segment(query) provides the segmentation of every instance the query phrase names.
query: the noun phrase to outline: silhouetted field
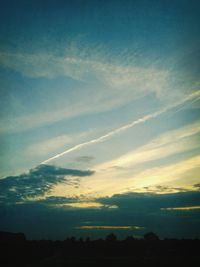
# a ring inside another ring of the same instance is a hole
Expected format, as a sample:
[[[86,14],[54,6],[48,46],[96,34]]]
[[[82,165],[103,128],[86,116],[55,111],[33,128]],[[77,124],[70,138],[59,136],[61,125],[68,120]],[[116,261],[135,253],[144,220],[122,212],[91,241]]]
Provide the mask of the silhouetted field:
[[[23,234],[17,234],[0,232],[0,251],[1,255],[0,260],[0,266],[24,266],[31,267],[50,266],[54,267],[89,266],[125,266],[150,266],[151,263],[154,266],[192,266],[200,266],[200,240],[197,239],[193,240],[179,240],[171,239],[159,240],[153,233],[145,235],[143,239],[135,239],[131,237],[128,237],[124,240],[117,240],[115,235],[111,234],[107,236],[105,240],[96,240],[92,241],[88,238],[85,240],[77,240],[73,237],[62,241],[40,240],[34,241],[28,241]]]

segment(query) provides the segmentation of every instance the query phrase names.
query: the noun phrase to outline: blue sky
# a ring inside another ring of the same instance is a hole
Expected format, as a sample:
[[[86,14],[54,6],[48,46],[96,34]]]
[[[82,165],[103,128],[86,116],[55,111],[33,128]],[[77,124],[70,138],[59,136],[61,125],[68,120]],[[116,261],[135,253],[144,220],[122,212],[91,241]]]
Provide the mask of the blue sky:
[[[42,232],[31,231],[32,218],[41,212],[49,214],[52,225],[55,212],[60,212],[60,223],[62,230],[58,238],[64,233],[64,218],[68,215],[72,222],[68,229],[67,234],[84,235],[84,231],[77,219],[73,219],[73,213],[85,217],[90,226],[112,224],[112,215],[119,224],[138,226],[141,231],[150,230],[158,230],[160,235],[170,235],[168,231],[156,229],[155,224],[144,213],[152,214],[146,210],[134,221],[134,214],[127,209],[135,203],[135,194],[139,194],[142,204],[147,193],[156,211],[155,197],[161,200],[156,219],[161,223],[164,215],[169,218],[170,231],[176,236],[200,236],[199,230],[191,230],[192,225],[197,225],[199,220],[199,170],[200,166],[199,145],[200,132],[199,113],[200,94],[199,67],[199,1],[121,1],[78,1],[8,1],[2,1],[1,16],[0,61],[1,126],[0,131],[1,151],[0,158],[1,208],[9,210],[9,216],[2,221],[1,228],[8,230],[23,230],[22,223],[23,216],[28,216],[29,225],[23,229],[29,236],[41,236]],[[182,213],[190,217],[179,230],[176,223]],[[171,195],[171,199],[180,199],[176,206],[166,206],[166,200]],[[119,220],[122,211],[133,219],[125,221]],[[34,205],[33,214],[25,215],[28,205]],[[21,218],[12,218],[13,211],[21,210]],[[127,208],[120,202],[128,196]],[[56,239],[50,228],[46,235]],[[101,235],[98,230],[91,230],[91,235]],[[113,204],[113,200],[119,196],[119,204]],[[104,204],[101,199],[106,199],[110,204]],[[188,202],[180,202],[188,196]],[[102,221],[96,218],[102,213]],[[16,222],[7,224],[9,219]]]

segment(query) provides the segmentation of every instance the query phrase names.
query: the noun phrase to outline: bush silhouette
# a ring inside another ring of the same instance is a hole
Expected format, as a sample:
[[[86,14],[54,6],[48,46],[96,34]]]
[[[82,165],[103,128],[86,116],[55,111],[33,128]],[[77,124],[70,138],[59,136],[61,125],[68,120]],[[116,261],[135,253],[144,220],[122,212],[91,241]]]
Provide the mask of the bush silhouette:
[[[153,232],[149,232],[144,235],[144,240],[147,241],[158,241],[159,240],[158,236],[154,233]]]
[[[106,236],[106,241],[109,242],[116,242],[117,240],[117,236],[112,233]]]

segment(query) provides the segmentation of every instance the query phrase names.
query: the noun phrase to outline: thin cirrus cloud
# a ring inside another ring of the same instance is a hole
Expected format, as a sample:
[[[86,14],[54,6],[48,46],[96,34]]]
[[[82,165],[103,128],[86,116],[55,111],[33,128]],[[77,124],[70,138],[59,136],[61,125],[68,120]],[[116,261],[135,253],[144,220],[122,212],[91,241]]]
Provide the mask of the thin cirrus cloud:
[[[198,191],[198,188],[193,186],[195,184],[199,181],[198,170],[200,166],[200,157],[195,155],[194,157],[171,164],[164,166],[153,167],[139,173],[133,174],[132,169],[126,173],[115,170],[115,172],[100,172],[96,171],[92,177],[85,177],[87,178],[81,181],[78,188],[71,188],[67,185],[62,183],[55,185],[52,189],[48,194],[48,196],[63,196],[67,194],[70,198],[71,197],[75,196],[79,198],[92,199],[104,197],[108,196],[110,197],[116,194],[123,194],[129,192],[136,192],[140,193],[147,192],[158,194],[163,194],[176,192],[193,191]],[[190,176],[189,180],[187,176],[189,172]],[[171,188],[171,184],[173,181],[173,188]],[[123,178],[123,184],[122,181],[122,176]]]
[[[160,70],[152,64],[147,67],[136,67],[134,61],[130,64],[125,64],[109,63],[91,58],[83,58],[79,55],[69,55],[61,57],[45,54],[21,54],[5,52],[0,54],[1,64],[4,67],[16,70],[29,77],[44,77],[50,79],[54,79],[60,76],[66,76],[88,85],[77,95],[76,101],[71,101],[67,108],[64,106],[57,109],[53,108],[53,104],[44,112],[42,109],[39,113],[36,111],[29,114],[10,118],[3,123],[4,125],[1,129],[2,132],[17,132],[54,123],[58,121],[88,114],[108,111],[117,108],[143,96],[151,93],[155,94],[156,98],[166,101],[165,93],[167,90],[167,96],[173,95],[170,99],[170,103],[179,97],[184,97],[187,93],[193,91],[183,87],[183,81],[180,88],[178,80],[171,91],[170,77],[171,73],[167,70]],[[122,59],[126,61],[129,59]],[[93,93],[95,89],[95,94]],[[90,96],[88,101],[88,96]]]
[[[168,163],[163,165],[160,160],[188,152],[199,147],[199,143],[197,139],[197,135],[200,130],[199,125],[199,121],[197,121],[181,128],[173,130],[161,135],[142,147],[116,159],[98,165],[92,166],[95,171],[93,176],[81,181],[78,188],[70,188],[66,185],[63,184],[55,185],[51,193],[57,195],[63,195],[64,192],[70,195],[80,195],[80,193],[91,198],[99,196],[112,195],[118,193],[131,192],[152,192],[160,194],[191,190],[197,190],[192,185],[198,183],[198,176],[195,170],[199,168],[199,157],[195,156],[181,160],[177,156],[177,162]],[[156,162],[156,166],[145,166],[148,162],[153,163],[154,160]],[[188,172],[191,172],[191,178],[187,178]],[[123,177],[123,184],[121,181],[121,177]],[[173,182],[173,189],[170,183]],[[138,167],[142,165],[142,169]]]
[[[28,77],[44,77],[49,79],[53,79],[59,76],[66,76],[78,81],[91,83],[95,80],[96,86],[99,82],[103,91],[109,89],[109,91],[113,89],[118,89],[123,91],[128,90],[130,98],[130,93],[137,97],[138,94],[142,92],[155,92],[158,97],[163,98],[163,91],[170,91],[170,93],[177,90],[178,88],[172,90],[169,86],[171,78],[174,75],[175,69],[170,70],[167,68],[157,68],[158,62],[149,62],[147,65],[148,59],[147,57],[145,61],[145,67],[141,66],[138,66],[133,58],[128,55],[124,57],[119,55],[119,60],[114,60],[111,54],[109,55],[95,50],[86,57],[78,51],[74,54],[69,52],[62,56],[58,56],[54,53],[49,54],[41,53],[27,54],[29,53],[12,53],[8,51],[2,52],[0,53],[1,65],[8,68],[18,71]],[[189,90],[183,87],[183,83],[181,83],[181,89],[187,91]],[[179,84],[179,80],[177,79],[177,84]],[[102,85],[106,85],[105,89]],[[86,48],[80,48],[83,50]]]
[[[113,166],[117,167],[128,168],[137,165],[145,163],[145,162],[158,160],[178,153],[185,152],[198,148],[199,146],[198,140],[194,136],[200,132],[200,122],[198,121],[178,129],[169,131],[169,132],[163,134],[157,138],[152,140],[151,142],[143,146],[116,159],[107,162],[95,167],[96,170],[103,170],[112,168]]]
[[[106,92],[99,95],[90,91],[89,92],[85,91],[83,96],[81,92],[79,98],[74,102],[72,99],[71,103],[59,108],[59,109],[50,106],[48,111],[36,111],[29,114],[23,115],[2,120],[2,127],[0,128],[0,132],[3,133],[12,132],[10,133],[21,132],[27,130],[49,125],[58,122],[68,119],[74,118],[91,114],[95,114],[110,111],[126,104],[131,101],[134,101],[135,98],[139,98],[139,96],[133,97],[129,94],[114,93],[114,96],[112,93],[108,94]],[[86,97],[85,99],[86,95],[90,95],[90,98]],[[94,87],[99,87],[98,85]],[[140,95],[143,96],[144,94]]]
[[[196,171],[200,166],[200,156],[194,156],[190,158],[168,166],[155,167],[146,171],[143,172],[138,175],[137,175],[131,179],[132,183],[134,180],[134,186],[139,188],[147,186],[158,185],[167,184],[173,182],[174,185],[178,184],[181,179],[182,186],[184,187],[191,186],[191,184],[193,184],[198,181],[198,171]],[[188,172],[190,172],[191,179],[184,179]]]
[[[80,133],[66,134],[60,135],[52,138],[46,139],[43,141],[31,144],[27,147],[25,153],[28,155],[37,155],[43,156],[51,152],[61,148],[64,146],[76,143],[76,142],[80,142],[80,140],[85,140],[83,139],[88,138],[95,134],[99,130],[95,129],[88,129],[90,130],[79,132]]]
[[[200,95],[200,91],[198,91],[188,95],[180,101],[177,102],[169,106],[155,112],[147,115],[132,122],[116,129],[110,132],[97,138],[93,139],[83,143],[81,143],[72,147],[42,162],[41,163],[41,164],[45,164],[53,160],[61,157],[74,151],[81,149],[90,145],[100,143],[106,140],[111,138],[116,135],[129,129],[132,128],[137,125],[153,119],[165,113],[170,110],[179,106],[183,105],[189,101],[196,99],[199,99]]]
[[[78,188],[70,188],[66,185],[61,183],[52,188],[51,194],[58,195],[63,195],[64,192],[71,196],[82,194],[90,198],[102,196],[131,191],[136,192],[152,192],[161,194],[169,192],[175,192],[191,190],[197,190],[192,185],[198,183],[198,176],[196,170],[199,166],[199,157],[195,155],[185,159],[180,160],[178,155],[193,151],[199,147],[198,134],[200,132],[199,121],[187,125],[176,130],[172,130],[159,136],[140,148],[113,160],[105,162],[101,164],[92,166],[95,171],[92,177],[89,176],[80,183]],[[177,157],[176,161],[170,162],[164,165],[162,161],[172,156]],[[188,172],[191,172],[191,178],[187,179]],[[173,189],[169,183],[173,181],[174,184]],[[121,177],[123,177],[123,184],[121,181]],[[156,163],[156,166],[152,165],[152,163]],[[149,167],[147,163],[151,163]],[[158,187],[162,185],[162,188]]]
[[[121,88],[132,83],[134,83],[141,86],[141,82],[145,89],[153,87],[149,85],[157,85],[155,89],[158,89],[158,85],[157,81],[162,82],[160,85],[164,82],[168,73],[164,71],[151,67],[147,68],[132,66],[129,64],[121,65],[112,63],[108,63],[104,60],[102,60],[103,56],[101,54],[101,60],[89,57],[85,58],[79,55],[68,55],[60,57],[54,55],[37,53],[33,54],[24,54],[5,52],[0,52],[1,65],[21,72],[23,75],[33,77],[44,77],[52,79],[61,75],[70,77],[76,80],[84,81],[88,80],[88,73],[97,79],[103,81],[105,84],[115,88]],[[123,61],[127,62],[128,58],[123,58]],[[141,80],[141,72],[144,80]],[[119,79],[119,75],[123,75],[123,77]],[[152,83],[148,83],[151,79]]]
[[[13,69],[21,73],[25,76],[34,78],[43,77],[49,79],[54,79],[60,76],[65,76],[84,83],[90,84],[101,89],[101,96],[103,91],[108,97],[111,92],[112,98],[117,94],[119,98],[126,102],[134,99],[144,94],[152,92],[160,99],[173,101],[175,97],[178,98],[195,89],[194,83],[190,84],[191,89],[188,90],[188,84],[185,80],[185,77],[175,69],[173,65],[171,67],[163,66],[162,68],[158,67],[161,62],[157,61],[152,61],[145,57],[145,66],[138,66],[135,59],[130,55],[119,55],[118,61],[111,55],[105,54],[104,50],[93,49],[93,53],[90,53],[90,55],[84,56],[84,50],[88,50],[88,47],[81,47],[82,53],[76,49],[76,52],[71,52],[75,49],[66,47],[66,55],[58,56],[55,53],[47,54],[39,52],[33,53],[14,53],[7,51],[1,52],[0,55],[1,65],[6,68]],[[177,77],[174,81],[174,76],[175,72]],[[118,94],[121,90],[123,93]],[[98,95],[97,89],[95,92]],[[173,86],[171,83],[173,79]],[[172,98],[168,96],[173,96]]]

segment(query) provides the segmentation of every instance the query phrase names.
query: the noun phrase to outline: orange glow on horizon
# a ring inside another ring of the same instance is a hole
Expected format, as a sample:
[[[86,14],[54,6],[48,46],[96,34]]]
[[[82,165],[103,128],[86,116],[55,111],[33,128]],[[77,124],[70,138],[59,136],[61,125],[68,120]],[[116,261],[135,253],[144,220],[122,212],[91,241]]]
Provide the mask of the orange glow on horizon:
[[[200,208],[200,206],[190,206],[186,207],[173,207],[165,208],[161,208],[161,210],[173,211],[173,210],[177,211],[176,210],[184,211],[195,210],[199,210]]]

